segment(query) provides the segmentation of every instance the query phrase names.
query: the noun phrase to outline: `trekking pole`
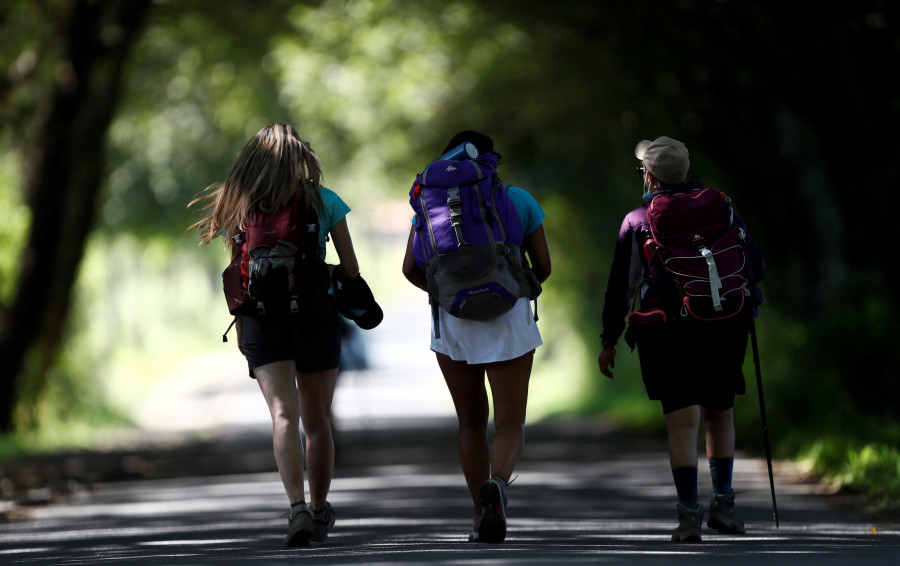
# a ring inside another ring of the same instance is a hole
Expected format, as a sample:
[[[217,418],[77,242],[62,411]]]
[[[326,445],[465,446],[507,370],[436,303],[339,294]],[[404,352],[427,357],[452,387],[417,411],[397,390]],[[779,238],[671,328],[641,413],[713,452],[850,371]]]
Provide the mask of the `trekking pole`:
[[[773,514],[776,528],[779,528],[779,523],[774,486],[773,468],[768,433],[768,429],[762,383],[756,331],[755,326],[755,321],[751,319],[750,331],[753,354],[753,358],[755,366],[757,386],[761,417],[762,428],[767,461],[769,481],[771,490],[773,509]]]

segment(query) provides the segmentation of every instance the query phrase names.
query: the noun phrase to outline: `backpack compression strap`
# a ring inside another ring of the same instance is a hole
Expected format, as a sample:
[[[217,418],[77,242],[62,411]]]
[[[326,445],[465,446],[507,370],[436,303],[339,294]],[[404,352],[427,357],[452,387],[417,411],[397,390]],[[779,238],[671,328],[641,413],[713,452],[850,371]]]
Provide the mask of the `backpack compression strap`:
[[[458,247],[463,247],[467,245],[464,238],[462,230],[462,214],[460,192],[459,186],[448,189],[448,196],[447,201],[449,209],[451,224],[455,231],[458,242]]]
[[[715,312],[722,311],[721,297],[719,291],[723,287],[720,279],[714,257],[712,253],[707,247],[703,246],[699,250],[708,265],[709,280],[711,296]]]

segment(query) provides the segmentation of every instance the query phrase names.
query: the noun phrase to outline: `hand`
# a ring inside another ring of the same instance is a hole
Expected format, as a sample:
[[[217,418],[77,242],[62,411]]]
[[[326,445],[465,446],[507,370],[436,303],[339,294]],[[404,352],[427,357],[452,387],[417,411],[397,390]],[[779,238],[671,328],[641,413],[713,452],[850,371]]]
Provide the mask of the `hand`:
[[[599,368],[602,374],[611,379],[614,377],[611,370],[615,367],[615,362],[616,350],[615,346],[605,346],[598,357]]]

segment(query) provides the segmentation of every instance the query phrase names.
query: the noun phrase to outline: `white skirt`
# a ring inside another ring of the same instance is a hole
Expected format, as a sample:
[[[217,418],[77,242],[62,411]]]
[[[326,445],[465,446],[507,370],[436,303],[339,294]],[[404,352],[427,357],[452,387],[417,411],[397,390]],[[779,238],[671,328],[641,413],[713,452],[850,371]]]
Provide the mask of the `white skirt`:
[[[494,319],[486,321],[467,320],[452,316],[442,309],[438,309],[439,319],[440,338],[435,338],[434,323],[431,328],[431,351],[444,354],[457,361],[465,361],[470,364],[479,364],[503,361],[517,358],[542,345],[542,339],[533,315],[529,298],[520,298],[511,310]]]

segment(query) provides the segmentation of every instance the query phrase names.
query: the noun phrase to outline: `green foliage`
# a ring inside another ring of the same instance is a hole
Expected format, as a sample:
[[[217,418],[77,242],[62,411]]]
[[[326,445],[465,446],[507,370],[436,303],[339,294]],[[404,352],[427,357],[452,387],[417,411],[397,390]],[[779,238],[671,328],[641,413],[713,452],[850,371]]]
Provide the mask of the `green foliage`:
[[[162,235],[149,238],[121,234],[112,236],[97,235],[92,240],[79,282],[79,323],[67,347],[80,347],[78,351],[95,353],[99,359],[94,366],[93,382],[105,392],[105,398],[128,417],[150,388],[161,379],[175,374],[180,364],[197,352],[207,351],[221,342],[221,336],[230,321],[227,311],[220,307],[221,285],[219,274],[227,259],[227,253],[218,245],[199,247]]]
[[[893,446],[876,443],[861,445],[847,442],[818,440],[804,452],[803,457],[812,471],[821,476],[839,490],[850,490],[864,494],[866,500],[876,511],[900,511],[900,451],[895,444]]]
[[[285,11],[290,3],[274,1],[263,26],[261,11],[242,1],[214,6],[205,2],[173,2],[158,6],[135,48],[123,103],[110,132],[110,174],[100,208],[102,230],[182,234],[196,214],[185,209],[186,202],[211,183],[223,180],[238,149],[265,123],[290,120],[278,99],[276,81],[264,64],[271,32],[286,31],[277,15]],[[224,31],[243,29],[243,39]]]
[[[140,238],[127,234],[108,236],[98,232],[91,240],[81,270],[67,329],[65,343],[42,388],[29,380],[24,383],[17,421],[35,434],[71,438],[64,430],[78,431],[72,438],[80,443],[90,436],[89,430],[128,426],[133,422],[133,411],[145,393],[163,376],[172,375],[184,360],[216,343],[230,320],[225,310],[217,308],[219,296],[217,274],[227,254],[218,246],[201,248],[183,244],[165,235],[152,238]]]
[[[14,295],[16,278],[19,272],[18,265],[18,256],[10,251],[22,249],[31,220],[30,210],[22,202],[21,194],[16,189],[21,175],[18,164],[18,152],[13,150],[5,154],[0,160],[0,208],[3,212],[3,220],[0,224],[0,246],[9,250],[5,253],[0,253],[0,305],[9,304]]]

